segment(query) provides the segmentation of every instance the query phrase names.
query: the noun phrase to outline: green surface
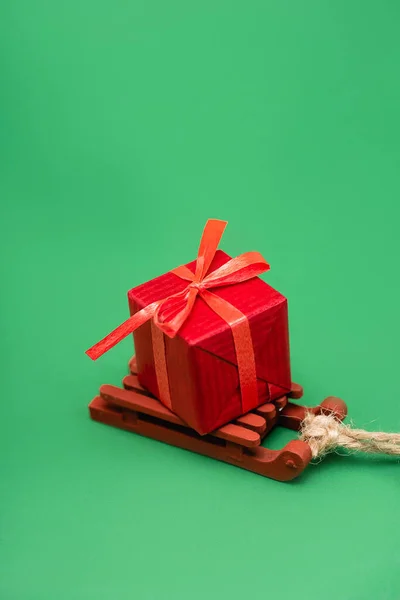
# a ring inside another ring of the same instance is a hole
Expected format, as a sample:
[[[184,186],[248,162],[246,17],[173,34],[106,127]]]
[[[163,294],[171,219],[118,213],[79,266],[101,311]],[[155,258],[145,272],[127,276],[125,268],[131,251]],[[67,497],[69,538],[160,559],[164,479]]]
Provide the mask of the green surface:
[[[232,255],[256,248],[273,264],[267,280],[289,297],[293,378],[304,385],[310,405],[333,393],[346,399],[356,425],[400,431],[399,362],[400,82],[399,4],[393,1],[238,1],[169,2],[73,0],[69,2],[4,0],[0,7],[1,82],[1,294],[0,298],[2,387],[0,502],[0,600],[163,600],[210,599],[398,600],[400,596],[400,466],[396,460],[331,457],[292,484],[277,483],[223,464],[89,421],[86,407],[102,382],[119,383],[132,350],[130,339],[95,364],[83,352],[127,315],[126,290],[194,257],[206,217],[230,220],[222,247]],[[271,442],[277,448],[291,436],[275,433]]]

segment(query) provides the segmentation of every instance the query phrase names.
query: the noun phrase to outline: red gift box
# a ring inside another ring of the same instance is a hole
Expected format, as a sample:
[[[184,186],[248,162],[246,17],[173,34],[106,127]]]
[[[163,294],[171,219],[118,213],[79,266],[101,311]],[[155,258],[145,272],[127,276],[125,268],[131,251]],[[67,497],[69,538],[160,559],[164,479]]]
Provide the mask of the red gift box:
[[[198,259],[130,290],[128,296],[131,318],[86,353],[93,358],[97,358],[133,330],[139,382],[200,434],[206,434],[261,404],[275,399],[289,392],[291,385],[287,299],[255,275],[270,268],[259,253],[249,253],[233,259],[223,252],[216,249],[226,223],[219,221],[208,221],[200,246]]]

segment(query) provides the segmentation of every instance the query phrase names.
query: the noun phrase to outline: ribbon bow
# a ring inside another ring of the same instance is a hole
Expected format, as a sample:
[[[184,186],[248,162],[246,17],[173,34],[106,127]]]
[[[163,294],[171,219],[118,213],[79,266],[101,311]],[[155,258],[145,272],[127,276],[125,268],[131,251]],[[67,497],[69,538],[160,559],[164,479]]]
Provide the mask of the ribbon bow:
[[[207,274],[226,226],[226,221],[211,219],[206,223],[200,243],[196,264],[195,274],[184,265],[170,271],[180,278],[189,282],[184,290],[168,297],[155,301],[136,313],[85,353],[94,361],[147,321],[153,318],[152,334],[156,373],[161,400],[171,409],[163,333],[172,338],[176,335],[192,311],[196,299],[199,295],[215,313],[228,323],[232,331],[237,361],[243,412],[247,412],[258,404],[257,382],[254,352],[249,323],[247,317],[242,312],[225,300],[209,291],[209,289],[240,283],[257,276],[270,269],[269,265],[259,252],[248,252],[230,260],[215,271]]]

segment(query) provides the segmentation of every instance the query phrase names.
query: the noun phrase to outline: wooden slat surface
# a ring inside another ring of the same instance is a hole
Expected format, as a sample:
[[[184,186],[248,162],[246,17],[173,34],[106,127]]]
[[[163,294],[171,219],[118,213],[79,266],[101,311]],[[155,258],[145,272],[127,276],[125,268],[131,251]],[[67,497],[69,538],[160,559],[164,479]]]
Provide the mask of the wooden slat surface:
[[[249,413],[236,419],[235,422],[238,425],[249,429],[254,431],[262,436],[266,429],[266,422],[263,416],[252,413]],[[137,375],[129,375],[123,378],[123,384],[125,388],[131,390],[136,391],[140,393],[147,393],[145,389],[139,383]]]
[[[141,394],[137,392],[120,388],[115,386],[106,384],[100,387],[100,396],[106,401],[112,404],[149,415],[178,425],[187,426],[182,420],[157,400],[149,396]]]
[[[165,420],[174,424],[189,428],[180,418],[163,405],[157,400],[151,397],[135,391],[123,389],[110,385],[103,385],[100,389],[100,395],[102,399],[109,403]],[[248,447],[253,447],[259,445],[261,441],[259,433],[236,424],[230,423],[211,433],[215,437],[241,445]]]
[[[141,393],[145,393],[148,394],[147,390],[144,389],[139,382],[137,375],[128,375],[123,378],[123,386],[127,389],[136,391]]]
[[[252,447],[260,445],[261,441],[260,436],[257,432],[251,430],[232,423],[230,423],[222,427],[211,433],[213,436],[247,447]]]
[[[265,432],[266,428],[266,422],[265,418],[259,415],[253,413],[249,413],[240,417],[235,420],[236,424],[241,425],[239,426],[245,427],[257,432],[261,435]]]
[[[268,403],[261,405],[255,409],[258,414],[264,417],[267,421],[267,422],[272,419],[276,416],[277,412],[275,405],[271,403]]]
[[[290,398],[295,399],[300,399],[303,395],[303,389],[301,385],[294,383],[292,383],[290,394],[289,393]]]
[[[286,406],[288,400],[286,395],[281,397],[275,400],[275,406],[279,409],[284,408],[282,407]]]

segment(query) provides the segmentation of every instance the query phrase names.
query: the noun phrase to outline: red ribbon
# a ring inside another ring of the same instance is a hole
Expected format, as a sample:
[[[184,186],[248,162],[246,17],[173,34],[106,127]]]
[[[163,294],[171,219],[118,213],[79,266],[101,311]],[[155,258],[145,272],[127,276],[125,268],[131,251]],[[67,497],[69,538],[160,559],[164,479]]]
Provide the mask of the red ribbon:
[[[247,412],[258,405],[257,383],[254,351],[248,319],[242,312],[225,300],[209,291],[209,289],[243,282],[259,275],[271,268],[259,252],[248,252],[230,260],[219,268],[207,275],[227,223],[223,221],[211,219],[206,223],[200,243],[196,265],[195,274],[185,266],[178,267],[171,272],[190,283],[183,291],[152,303],[136,313],[85,353],[94,361],[147,321],[153,319],[152,332],[154,359],[160,399],[171,408],[163,333],[172,338],[176,335],[191,312],[197,297],[200,296],[212,310],[228,323],[232,331],[237,361],[243,412]]]

